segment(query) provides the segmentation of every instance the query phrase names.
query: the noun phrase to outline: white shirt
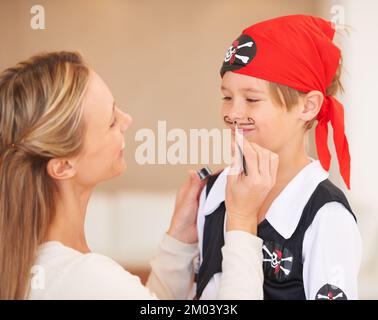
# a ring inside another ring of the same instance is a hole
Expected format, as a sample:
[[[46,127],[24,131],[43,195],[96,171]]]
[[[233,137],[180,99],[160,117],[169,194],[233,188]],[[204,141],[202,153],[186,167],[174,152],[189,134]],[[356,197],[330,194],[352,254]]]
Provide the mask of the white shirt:
[[[348,210],[341,204],[337,202],[331,202],[326,204],[319,210],[310,226],[305,233],[302,250],[303,262],[303,278],[305,295],[307,299],[315,299],[320,289],[327,284],[335,286],[341,289],[348,299],[358,299],[357,279],[361,258],[361,237],[356,222]],[[266,214],[265,218],[280,235],[286,239],[291,237],[297,226],[304,208],[318,184],[328,178],[328,172],[323,169],[319,161],[312,161],[295,176],[272,203]],[[200,258],[202,262],[202,254],[203,232],[205,216],[212,214],[217,207],[225,200],[225,190],[229,168],[227,168],[218,176],[207,197],[204,189],[201,195],[198,218],[198,225]],[[216,273],[204,289],[201,299],[213,299],[216,295],[219,288],[221,273]],[[224,226],[226,225],[226,213]]]
[[[55,241],[45,243],[39,247],[37,259],[32,270],[31,288],[28,297],[30,299],[155,299],[187,299],[193,287],[194,280],[193,261],[198,254],[198,243],[192,244],[183,243],[166,234],[165,234],[160,242],[157,254],[151,261],[152,270],[146,286],[142,285],[139,278],[126,271],[117,263],[108,257],[94,253],[84,254]],[[221,249],[224,259],[222,266],[224,271],[216,299],[261,299],[263,295],[262,287],[263,283],[262,258],[262,240],[248,233],[240,231],[232,231],[226,233],[225,246]]]

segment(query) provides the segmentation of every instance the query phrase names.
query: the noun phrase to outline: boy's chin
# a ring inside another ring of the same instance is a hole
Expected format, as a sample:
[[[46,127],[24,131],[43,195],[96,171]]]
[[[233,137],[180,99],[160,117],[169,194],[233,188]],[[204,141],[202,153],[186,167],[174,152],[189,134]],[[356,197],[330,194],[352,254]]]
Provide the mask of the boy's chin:
[[[249,136],[243,136],[243,139],[245,139],[249,142],[251,143],[255,143],[260,145],[259,141],[257,141],[259,140],[255,138],[257,137]],[[233,136],[232,143],[235,144],[235,139]]]

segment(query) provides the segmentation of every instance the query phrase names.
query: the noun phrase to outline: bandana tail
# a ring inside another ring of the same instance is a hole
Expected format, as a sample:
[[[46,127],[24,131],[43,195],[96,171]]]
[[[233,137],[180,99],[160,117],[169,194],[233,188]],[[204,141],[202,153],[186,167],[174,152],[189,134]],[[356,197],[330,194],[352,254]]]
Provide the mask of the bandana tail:
[[[329,172],[331,156],[328,146],[328,121],[330,121],[333,129],[333,139],[338,160],[340,173],[348,189],[350,189],[350,164],[351,160],[349,151],[349,147],[347,139],[345,135],[344,118],[344,109],[342,104],[338,100],[331,96],[327,97],[325,102],[329,106],[324,106],[328,113],[325,117],[318,119],[318,124],[316,128],[316,146],[319,159],[324,169]]]

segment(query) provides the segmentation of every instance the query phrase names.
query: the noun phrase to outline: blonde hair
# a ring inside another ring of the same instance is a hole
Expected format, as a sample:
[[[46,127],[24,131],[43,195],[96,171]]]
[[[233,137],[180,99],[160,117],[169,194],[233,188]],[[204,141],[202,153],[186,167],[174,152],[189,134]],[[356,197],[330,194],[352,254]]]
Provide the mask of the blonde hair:
[[[274,102],[290,111],[293,107],[297,105],[300,97],[305,95],[306,93],[299,91],[284,85],[278,84],[273,82],[269,82],[268,85],[269,91]],[[342,66],[342,60],[341,58],[339,66],[331,83],[326,90],[326,96],[334,96],[339,93],[343,93],[344,89],[341,80]],[[317,119],[313,119],[306,123],[306,130],[310,130],[316,120]]]
[[[82,102],[86,89],[90,72],[79,53],[73,52],[55,52],[36,55],[0,73],[0,241],[0,299],[26,299],[29,293],[32,266],[35,262],[38,246],[44,241],[48,227],[55,213],[56,185],[47,172],[47,162],[53,158],[68,157],[78,154],[82,148],[85,128],[82,118]]]

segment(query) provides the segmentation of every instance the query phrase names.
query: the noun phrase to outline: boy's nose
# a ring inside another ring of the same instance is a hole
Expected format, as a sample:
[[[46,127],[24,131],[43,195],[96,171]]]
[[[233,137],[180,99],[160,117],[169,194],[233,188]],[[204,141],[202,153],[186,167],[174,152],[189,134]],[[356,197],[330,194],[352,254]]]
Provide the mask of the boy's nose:
[[[245,107],[240,103],[238,103],[235,101],[229,110],[228,117],[233,121],[239,119],[239,120],[244,118],[247,116]]]

